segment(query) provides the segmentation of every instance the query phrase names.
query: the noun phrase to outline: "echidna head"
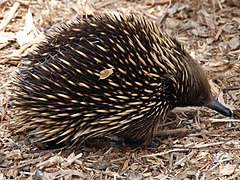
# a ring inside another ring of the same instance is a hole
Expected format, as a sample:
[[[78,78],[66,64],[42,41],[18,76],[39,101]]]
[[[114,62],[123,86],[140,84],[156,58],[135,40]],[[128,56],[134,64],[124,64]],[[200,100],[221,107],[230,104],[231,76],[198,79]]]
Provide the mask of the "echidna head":
[[[181,94],[177,101],[178,106],[203,106],[208,107],[226,116],[227,116],[231,117],[233,114],[231,110],[223,105],[219,102],[213,97],[209,83],[207,78],[204,72],[199,64],[191,58],[192,57],[187,56],[188,59],[185,70],[189,72],[186,73],[188,73],[190,78],[186,79],[182,84],[185,85],[185,92]]]

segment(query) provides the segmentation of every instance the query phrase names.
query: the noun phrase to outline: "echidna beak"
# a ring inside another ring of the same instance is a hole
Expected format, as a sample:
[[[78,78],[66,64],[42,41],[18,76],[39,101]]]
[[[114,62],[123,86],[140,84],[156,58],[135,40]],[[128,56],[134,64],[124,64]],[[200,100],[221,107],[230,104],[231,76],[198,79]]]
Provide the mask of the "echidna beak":
[[[228,108],[223,105],[216,100],[212,100],[207,106],[208,107],[214,110],[215,110],[225,116],[231,117],[233,116],[233,112]]]

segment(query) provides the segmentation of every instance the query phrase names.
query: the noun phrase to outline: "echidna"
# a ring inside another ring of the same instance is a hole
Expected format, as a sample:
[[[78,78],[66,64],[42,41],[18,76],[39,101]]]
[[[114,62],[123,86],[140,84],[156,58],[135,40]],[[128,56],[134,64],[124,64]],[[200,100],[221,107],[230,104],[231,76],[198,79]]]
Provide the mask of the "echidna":
[[[209,83],[201,67],[182,47],[179,42],[165,34],[153,23],[139,16],[132,15],[126,16],[102,15],[82,19],[78,17],[70,23],[66,23],[54,30],[47,36],[47,40],[41,43],[33,53],[24,57],[23,61],[27,60],[32,62],[21,69],[16,81],[19,91],[16,97],[14,105],[19,112],[17,122],[17,126],[27,129],[30,135],[38,137],[37,141],[54,141],[58,143],[71,144],[98,136],[115,135],[135,141],[148,142],[154,135],[158,126],[163,120],[170,110],[178,106],[206,106],[226,116],[232,116],[231,110],[225,107],[212,97]]]

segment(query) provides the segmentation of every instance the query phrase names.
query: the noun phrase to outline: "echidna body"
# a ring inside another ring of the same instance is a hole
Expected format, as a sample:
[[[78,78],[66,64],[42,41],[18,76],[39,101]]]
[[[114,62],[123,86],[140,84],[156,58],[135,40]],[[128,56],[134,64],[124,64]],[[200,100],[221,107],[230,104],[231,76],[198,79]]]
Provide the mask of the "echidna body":
[[[208,106],[227,116],[231,116],[231,111],[223,106],[213,99],[208,81],[200,65],[192,59],[179,43],[165,34],[153,23],[135,15],[118,17],[111,15],[104,15],[84,19],[78,18],[70,23],[64,24],[47,36],[47,41],[41,43],[33,53],[22,59],[32,62],[26,67],[22,68],[17,79],[18,92],[15,101],[16,110],[19,110],[17,125],[28,130],[30,135],[38,135],[38,141],[54,141],[65,144],[74,143],[94,137],[112,134],[135,141],[147,142],[154,136],[156,128],[163,120],[169,111],[178,106]],[[112,70],[105,77],[101,78],[101,72]]]

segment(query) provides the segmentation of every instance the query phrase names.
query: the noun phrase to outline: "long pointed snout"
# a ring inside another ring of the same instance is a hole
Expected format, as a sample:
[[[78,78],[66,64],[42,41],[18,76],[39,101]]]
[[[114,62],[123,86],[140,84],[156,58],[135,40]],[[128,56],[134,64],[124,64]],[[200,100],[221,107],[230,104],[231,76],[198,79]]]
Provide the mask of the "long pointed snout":
[[[213,100],[206,106],[220,113],[225,116],[231,117],[233,116],[233,112],[228,108],[223,105],[216,100]]]

